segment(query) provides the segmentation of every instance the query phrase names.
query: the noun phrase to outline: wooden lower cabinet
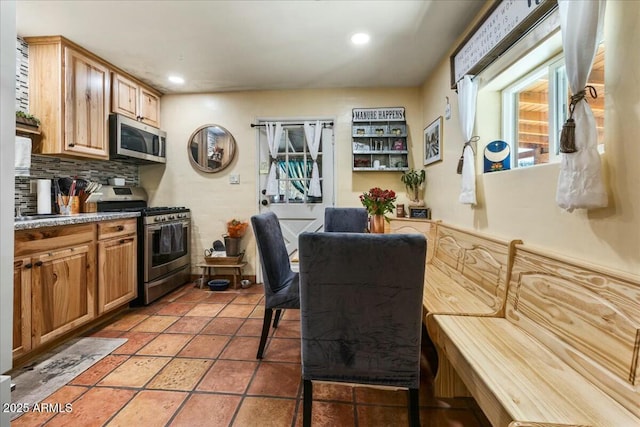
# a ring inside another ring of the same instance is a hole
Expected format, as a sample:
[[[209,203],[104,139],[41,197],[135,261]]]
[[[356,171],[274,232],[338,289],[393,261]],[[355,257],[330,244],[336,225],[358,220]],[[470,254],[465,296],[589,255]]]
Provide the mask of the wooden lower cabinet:
[[[14,264],[13,308],[13,341],[12,354],[14,358],[18,357],[30,351],[31,347],[31,273],[32,265],[29,257],[15,259]]]
[[[106,312],[123,306],[137,296],[137,251],[136,218],[85,224],[16,231],[15,236],[13,323],[13,358],[24,359],[44,345],[65,334],[70,333]]]
[[[137,271],[136,267],[137,249],[137,238],[135,232],[135,220],[132,221],[133,228],[125,223],[116,225],[115,229],[121,229],[124,235],[114,238],[99,240],[98,245],[98,258],[99,262],[98,275],[98,315],[121,306],[137,297]],[[99,224],[99,229],[114,228],[107,224]],[[132,229],[134,233],[126,233]],[[99,230],[99,235],[103,234]]]
[[[95,246],[92,242],[85,245],[66,248],[33,256],[31,299],[32,323],[33,336],[32,343],[34,347],[43,344],[88,322],[95,317]]]

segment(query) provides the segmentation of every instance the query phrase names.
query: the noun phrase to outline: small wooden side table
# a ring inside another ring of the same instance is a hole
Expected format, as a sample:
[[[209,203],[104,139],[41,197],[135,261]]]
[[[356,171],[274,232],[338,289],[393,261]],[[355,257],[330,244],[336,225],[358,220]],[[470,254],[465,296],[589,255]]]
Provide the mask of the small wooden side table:
[[[242,278],[242,271],[243,267],[248,263],[244,262],[235,264],[218,264],[200,263],[196,266],[202,268],[202,273],[199,288],[200,286],[201,290],[205,283],[205,274],[208,282],[212,275],[215,275],[215,268],[228,269],[232,270],[233,278],[233,289],[238,289],[238,283]]]

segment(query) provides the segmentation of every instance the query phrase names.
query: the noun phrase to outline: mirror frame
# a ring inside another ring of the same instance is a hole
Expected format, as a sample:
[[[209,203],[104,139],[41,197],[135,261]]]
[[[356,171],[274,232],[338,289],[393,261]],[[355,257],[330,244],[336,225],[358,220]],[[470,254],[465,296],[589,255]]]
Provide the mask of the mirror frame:
[[[189,160],[193,167],[205,173],[215,173],[223,170],[231,164],[235,157],[236,151],[236,141],[232,134],[225,127],[215,124],[206,124],[198,128],[192,133],[187,142],[187,148]],[[228,152],[223,155],[223,161],[220,162],[220,166],[213,168],[202,164],[193,157],[192,144],[197,143],[199,152],[206,152],[207,148],[206,146],[202,146],[203,141],[194,141],[201,131],[212,127],[217,128],[224,132],[228,138],[227,142],[224,142],[225,146],[223,150]]]

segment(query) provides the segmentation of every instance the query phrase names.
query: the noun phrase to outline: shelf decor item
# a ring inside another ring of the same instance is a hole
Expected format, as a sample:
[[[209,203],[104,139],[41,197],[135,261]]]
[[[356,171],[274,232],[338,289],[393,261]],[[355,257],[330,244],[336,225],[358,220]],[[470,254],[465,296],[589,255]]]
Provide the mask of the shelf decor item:
[[[370,224],[370,232],[375,233],[384,233],[384,222],[389,220],[385,214],[392,212],[395,207],[396,193],[392,190],[383,190],[377,186],[360,195],[360,200],[363,205],[371,217]]]
[[[422,192],[426,178],[426,174],[425,170],[416,171],[415,169],[411,169],[402,173],[401,180],[407,190],[407,194],[410,200],[410,206],[424,206],[424,201],[422,198]]]
[[[227,222],[227,234],[223,236],[225,243],[225,248],[227,257],[232,257],[240,255],[240,240],[245,234],[248,226],[248,222],[235,219],[233,219]]]
[[[426,127],[424,130],[424,166],[438,162],[442,160],[442,116],[440,116]]]
[[[408,136],[404,107],[385,107],[381,108],[354,108],[352,118],[352,167],[353,171],[374,171],[383,172],[403,171],[408,169],[408,157],[409,153],[407,140]]]

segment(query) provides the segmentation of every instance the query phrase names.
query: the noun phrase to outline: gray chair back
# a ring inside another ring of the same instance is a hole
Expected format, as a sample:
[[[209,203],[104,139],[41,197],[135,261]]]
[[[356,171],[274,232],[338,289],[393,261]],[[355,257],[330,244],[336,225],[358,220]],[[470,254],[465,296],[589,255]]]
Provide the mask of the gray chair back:
[[[302,361],[302,380],[318,380],[404,387],[411,389],[419,389],[422,312],[422,299],[425,267],[426,241],[423,235],[396,234],[304,233],[299,236]]]
[[[365,208],[347,208],[327,207],[325,209],[324,222],[324,232],[345,232],[362,233],[366,231],[368,223],[368,215]]]
[[[298,273],[292,271],[289,257],[278,218],[272,211],[252,216],[251,221],[260,257],[265,293],[265,308],[299,308],[298,284]]]

